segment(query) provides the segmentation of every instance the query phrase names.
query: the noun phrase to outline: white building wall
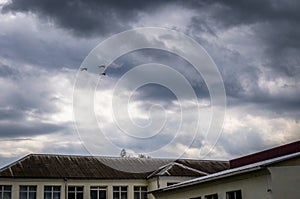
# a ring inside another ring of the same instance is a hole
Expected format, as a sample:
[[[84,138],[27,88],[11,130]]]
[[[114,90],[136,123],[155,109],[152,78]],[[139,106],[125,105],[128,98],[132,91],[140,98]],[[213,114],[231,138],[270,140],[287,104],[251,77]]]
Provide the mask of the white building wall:
[[[167,185],[167,183],[175,183],[182,182],[193,179],[192,177],[185,177],[167,176],[162,176],[158,177],[154,177],[150,179],[148,179],[148,191],[157,190],[155,189],[166,187]],[[148,197],[148,199],[155,199],[153,195],[151,194],[149,194]]]
[[[19,199],[19,186],[22,185],[31,186],[29,185],[37,186],[37,199],[41,199],[44,198],[44,185],[55,186],[61,186],[61,199],[66,199],[66,195],[65,186],[84,186],[84,199],[90,199],[90,186],[102,186],[107,187],[107,199],[113,199],[113,186],[128,186],[128,198],[133,199],[134,195],[134,186],[146,186],[148,185],[146,180],[69,180],[66,182],[61,179],[0,179],[0,185],[12,185],[12,199]]]
[[[217,193],[219,199],[226,199],[226,192],[231,191],[238,190],[242,190],[242,199],[269,199],[272,197],[268,191],[269,188],[268,183],[268,175],[257,175],[257,177],[255,173],[250,174],[252,175],[242,175],[237,178],[233,177],[228,178],[225,180],[221,180],[203,184],[195,185],[191,187],[187,188],[178,189],[171,191],[160,193],[155,194],[155,199],[186,199],[198,197],[204,198],[205,195],[213,194]]]
[[[281,166],[279,167],[273,167],[267,168],[270,170],[271,174],[271,189],[272,199],[280,199],[284,198],[293,199],[299,199],[300,197],[300,166]]]

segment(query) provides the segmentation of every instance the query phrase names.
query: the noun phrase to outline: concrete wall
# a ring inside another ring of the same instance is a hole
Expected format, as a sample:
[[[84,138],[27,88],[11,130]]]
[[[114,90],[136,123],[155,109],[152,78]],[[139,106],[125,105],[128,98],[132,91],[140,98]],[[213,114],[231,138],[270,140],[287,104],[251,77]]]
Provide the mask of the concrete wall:
[[[178,189],[171,191],[160,193],[155,194],[155,199],[186,199],[198,197],[204,198],[205,195],[213,194],[217,193],[219,199],[226,199],[226,192],[236,190],[242,190],[242,199],[267,199],[271,198],[271,194],[268,192],[269,186],[269,180],[270,175],[265,171],[262,172],[250,173],[233,177],[228,177],[228,178],[212,182],[195,185],[187,188]]]

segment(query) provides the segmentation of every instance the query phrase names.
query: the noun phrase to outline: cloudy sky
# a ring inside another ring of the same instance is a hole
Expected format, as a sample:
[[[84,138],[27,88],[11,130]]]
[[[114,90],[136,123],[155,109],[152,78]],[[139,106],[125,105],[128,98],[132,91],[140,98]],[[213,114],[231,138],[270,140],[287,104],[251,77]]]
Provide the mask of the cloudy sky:
[[[205,148],[204,136],[198,135],[195,139],[192,130],[196,120],[191,113],[184,121],[177,117],[180,110],[176,96],[166,88],[155,84],[143,86],[135,91],[126,107],[134,123],[139,126],[147,126],[150,120],[154,123],[163,120],[167,115],[166,125],[159,140],[147,145],[142,145],[116,133],[118,130],[109,109],[115,86],[119,79],[136,66],[148,63],[159,63],[172,67],[187,79],[195,91],[202,111],[199,117],[204,130],[207,126],[205,113],[211,108],[209,92],[200,74],[196,73],[192,66],[185,60],[171,53],[152,49],[145,49],[129,53],[120,57],[110,65],[95,92],[95,113],[99,122],[98,129],[81,128],[74,120],[73,109],[73,95],[81,64],[90,51],[101,42],[113,35],[133,28],[146,27],[160,27],[178,31],[184,33],[202,45],[217,65],[224,82],[227,99],[226,115],[222,131],[216,144],[206,158],[229,159],[271,147],[299,140],[300,136],[300,13],[300,2],[296,0],[213,1],[159,1],[75,0],[38,0],[0,0],[0,161],[0,165],[4,165],[29,153],[83,154],[88,154],[88,147],[78,135],[89,138],[92,143],[98,145],[97,154],[118,156],[121,147],[133,153],[146,153],[160,148],[158,156],[165,157],[180,157],[184,151],[184,157],[198,158],[201,148]],[[170,145],[166,145],[173,139],[179,121],[183,121],[184,133]],[[187,98],[180,105],[190,110],[194,109]],[[110,142],[101,134],[92,133],[100,129],[110,135]],[[125,94],[129,86],[124,83],[121,89]],[[153,132],[144,132],[148,136],[152,136]],[[113,141],[115,148],[108,144]],[[194,143],[188,143],[191,137]]]

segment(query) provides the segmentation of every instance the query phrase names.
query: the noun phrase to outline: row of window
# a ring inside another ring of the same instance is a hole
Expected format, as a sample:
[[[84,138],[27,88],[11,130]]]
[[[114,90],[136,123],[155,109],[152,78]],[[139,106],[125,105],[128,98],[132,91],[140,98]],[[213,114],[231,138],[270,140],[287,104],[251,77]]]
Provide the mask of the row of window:
[[[242,194],[241,190],[235,190],[237,191],[232,191],[226,192],[226,199],[242,199]],[[205,194],[204,199],[218,199],[218,195],[217,193],[215,194],[206,195]],[[198,197],[192,198],[189,199],[201,199],[201,196]]]
[[[37,199],[37,186],[20,186],[19,193],[19,199]],[[61,186],[44,186],[44,199],[61,199]],[[90,189],[90,199],[107,199],[107,187],[91,186]],[[83,192],[83,186],[68,186],[67,195],[68,199],[83,199],[84,190]],[[128,186],[113,186],[113,199],[128,199]],[[134,186],[134,199],[147,199],[147,186]],[[12,186],[8,185],[0,185],[0,199],[11,199],[12,195]]]

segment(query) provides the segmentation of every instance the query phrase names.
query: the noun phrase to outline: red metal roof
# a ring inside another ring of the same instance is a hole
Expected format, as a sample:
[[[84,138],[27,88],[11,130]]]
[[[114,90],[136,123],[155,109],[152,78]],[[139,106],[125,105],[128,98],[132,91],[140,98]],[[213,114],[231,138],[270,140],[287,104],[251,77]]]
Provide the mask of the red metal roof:
[[[258,162],[274,158],[290,154],[300,152],[300,141],[296,141],[296,142],[291,143],[277,147],[266,150],[256,153],[245,156],[238,158],[230,160],[230,167],[231,169]]]

